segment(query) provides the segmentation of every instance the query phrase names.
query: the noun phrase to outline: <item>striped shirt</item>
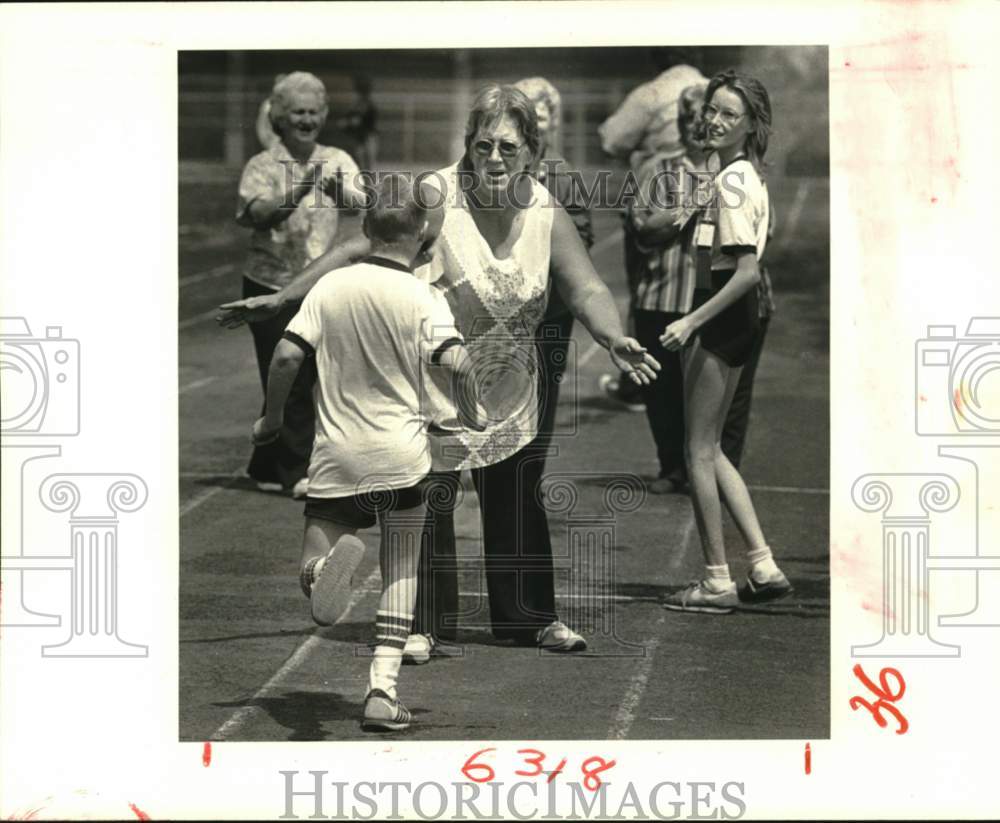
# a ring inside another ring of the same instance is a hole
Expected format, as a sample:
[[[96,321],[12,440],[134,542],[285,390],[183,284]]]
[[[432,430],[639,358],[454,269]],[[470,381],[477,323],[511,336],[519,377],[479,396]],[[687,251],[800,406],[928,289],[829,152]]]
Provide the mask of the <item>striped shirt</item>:
[[[669,243],[646,249],[645,265],[636,289],[634,307],[638,309],[674,313],[686,313],[691,310],[697,271],[697,250],[694,240],[697,219],[691,216],[680,233]],[[652,184],[656,192],[649,190],[650,204],[666,204],[679,197],[684,204],[693,199],[696,172],[705,172],[684,156],[677,158],[664,158],[646,167],[646,180],[640,181],[640,191],[647,191]],[[673,189],[672,181],[683,181],[679,191]]]

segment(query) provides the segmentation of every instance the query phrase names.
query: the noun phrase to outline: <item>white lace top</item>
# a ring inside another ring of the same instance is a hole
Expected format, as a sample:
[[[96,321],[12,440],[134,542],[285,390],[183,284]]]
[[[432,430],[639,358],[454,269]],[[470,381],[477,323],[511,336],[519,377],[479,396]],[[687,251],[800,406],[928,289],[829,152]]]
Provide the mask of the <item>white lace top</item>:
[[[436,285],[447,301],[476,368],[480,398],[491,422],[483,433],[460,428],[456,418],[448,423],[449,434],[435,437],[434,466],[436,470],[481,467],[502,461],[529,443],[537,434],[537,375],[539,370],[534,333],[544,314],[548,286],[554,201],[544,186],[533,180],[531,204],[526,208],[521,232],[507,257],[498,260],[474,222],[464,195],[459,190],[456,164],[441,170],[427,181],[439,189],[444,186],[445,218],[432,263],[417,270],[417,276]]]

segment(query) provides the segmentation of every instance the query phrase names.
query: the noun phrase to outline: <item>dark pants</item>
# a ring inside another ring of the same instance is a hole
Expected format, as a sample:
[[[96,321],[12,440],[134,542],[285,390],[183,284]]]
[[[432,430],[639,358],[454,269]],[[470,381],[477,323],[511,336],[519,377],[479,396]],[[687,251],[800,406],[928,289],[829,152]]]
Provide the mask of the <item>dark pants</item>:
[[[279,483],[288,489],[307,474],[315,430],[315,414],[312,389],[316,382],[316,367],[314,357],[304,361],[292,386],[285,408],[283,428],[277,441],[254,448],[247,471],[251,478],[259,482]],[[287,309],[269,319],[248,324],[253,337],[261,382],[265,395],[270,364],[276,347],[286,327],[297,311],[296,307]],[[275,291],[244,277],[243,298],[271,294]]]
[[[763,347],[769,319],[760,319],[760,326],[748,360],[744,366],[724,426],[721,445],[723,452],[735,467],[739,467],[744,451],[751,407],[754,380]]]
[[[642,387],[642,395],[651,432],[656,446],[660,467],[659,477],[675,479],[686,479],[684,440],[685,436],[683,390],[683,378],[680,353],[666,350],[658,339],[667,325],[684,316],[679,313],[637,309],[634,314],[637,339],[661,365],[662,369],[650,385]]]
[[[546,513],[537,494],[546,452],[536,441],[502,462],[471,471],[480,506],[490,620],[493,634],[499,638],[531,643],[537,630],[556,620],[552,552]],[[457,632],[456,621],[459,613],[458,580],[453,512],[460,481],[458,472],[435,472],[428,476],[427,519],[421,548],[414,632],[431,634],[440,640],[455,640]]]
[[[546,317],[539,326],[536,335],[539,341],[539,423],[537,444],[547,450],[551,444],[561,384],[564,376],[574,320],[573,315],[567,312],[553,317]]]

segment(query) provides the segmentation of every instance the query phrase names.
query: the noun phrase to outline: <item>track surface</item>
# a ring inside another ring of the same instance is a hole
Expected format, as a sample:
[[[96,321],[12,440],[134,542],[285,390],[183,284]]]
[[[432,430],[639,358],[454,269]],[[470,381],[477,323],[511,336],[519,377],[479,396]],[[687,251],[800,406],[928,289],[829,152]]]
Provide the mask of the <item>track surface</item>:
[[[556,573],[561,614],[578,625],[593,624],[588,654],[564,657],[495,644],[482,624],[478,518],[471,490],[457,513],[459,551],[471,565],[463,577],[463,606],[469,610],[457,656],[403,669],[399,691],[416,720],[408,732],[386,736],[420,740],[819,738],[829,737],[829,414],[827,188],[813,180],[787,180],[772,194],[786,223],[768,254],[779,303],[759,368],[744,471],[768,539],[798,594],[770,607],[718,617],[665,612],[656,603],[658,596],[697,577],[702,565],[688,497],[650,495],[638,510],[614,518],[614,576],[601,609],[593,613],[566,571]],[[180,508],[180,740],[371,740],[359,727],[379,584],[375,530],[360,534],[370,548],[357,575],[355,605],[335,627],[317,629],[296,581],[302,524],[301,503],[256,491],[241,475],[248,457],[247,433],[262,400],[248,331],[221,331],[211,319],[215,305],[238,295],[245,234],[212,218],[184,223],[202,202],[228,205],[228,189],[182,190],[179,316]],[[583,516],[604,512],[604,492],[612,475],[625,472],[651,479],[658,467],[644,415],[620,411],[598,393],[597,380],[611,365],[578,325],[558,425],[578,431],[560,440],[559,454],[549,459],[548,472],[573,475],[579,497],[574,510],[550,517],[557,566],[566,569],[570,529]],[[613,213],[598,214],[595,262],[623,308],[626,296],[618,218]],[[745,572],[744,550],[734,527],[726,523],[733,575]]]

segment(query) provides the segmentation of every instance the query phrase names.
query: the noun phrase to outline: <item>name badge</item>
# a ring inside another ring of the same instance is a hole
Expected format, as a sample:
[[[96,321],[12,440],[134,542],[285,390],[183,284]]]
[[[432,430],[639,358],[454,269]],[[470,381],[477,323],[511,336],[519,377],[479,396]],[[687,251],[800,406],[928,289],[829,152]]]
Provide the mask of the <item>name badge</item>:
[[[697,227],[695,239],[696,245],[700,248],[710,248],[713,246],[715,229],[715,223],[701,221]]]

